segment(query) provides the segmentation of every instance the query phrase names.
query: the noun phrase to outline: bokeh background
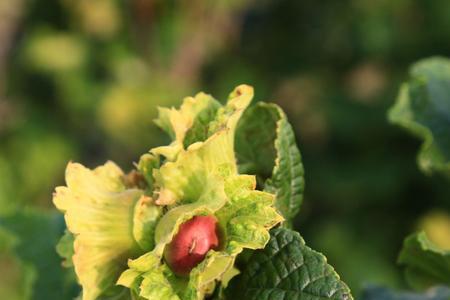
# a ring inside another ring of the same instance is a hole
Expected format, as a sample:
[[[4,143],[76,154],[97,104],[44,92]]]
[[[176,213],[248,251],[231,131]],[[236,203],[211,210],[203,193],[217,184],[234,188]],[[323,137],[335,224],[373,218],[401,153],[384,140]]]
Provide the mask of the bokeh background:
[[[169,141],[153,124],[157,106],[179,105],[183,97],[202,90],[223,101],[236,84],[246,83],[255,86],[256,100],[275,102],[284,108],[296,132],[306,172],[306,188],[304,204],[295,225],[310,246],[324,253],[357,296],[367,283],[399,288],[405,287],[396,259],[404,237],[419,228],[425,229],[433,240],[444,248],[450,249],[450,190],[448,181],[438,175],[426,176],[419,171],[415,159],[421,142],[387,122],[386,113],[395,100],[400,83],[406,80],[409,65],[420,58],[436,55],[450,56],[450,1],[370,0],[319,1],[313,0],[220,0],[214,1],[110,0],[0,0],[0,218],[19,210],[26,211],[32,207],[44,212],[52,210],[51,195],[55,186],[63,184],[65,166],[70,159],[92,167],[111,159],[127,171],[147,149]],[[2,299],[23,299],[27,297],[24,280],[27,269],[15,256],[8,243],[0,243],[0,291]],[[40,234],[32,236],[25,252],[53,234],[43,226]]]

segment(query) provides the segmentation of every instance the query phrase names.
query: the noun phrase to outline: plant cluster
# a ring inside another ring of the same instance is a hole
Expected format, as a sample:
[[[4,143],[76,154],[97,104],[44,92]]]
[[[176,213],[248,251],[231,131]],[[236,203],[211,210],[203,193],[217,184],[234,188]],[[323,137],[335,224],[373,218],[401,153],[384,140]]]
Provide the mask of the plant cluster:
[[[66,172],[66,186],[56,188],[54,203],[65,215],[67,231],[59,246],[67,264],[72,265],[82,288],[82,299],[89,300],[108,298],[133,299],[174,299],[199,300],[209,297],[222,299],[238,291],[237,297],[260,299],[303,297],[339,299],[351,299],[350,291],[323,256],[307,247],[297,232],[287,229],[300,207],[304,185],[301,157],[295,142],[293,131],[281,109],[275,105],[261,103],[247,109],[253,97],[253,87],[241,84],[230,95],[225,106],[204,92],[185,99],[179,109],[160,108],[157,123],[173,139],[169,145],[157,147],[142,155],[134,170],[126,174],[111,161],[91,171],[78,163],[69,163]],[[261,260],[261,255],[270,257]],[[242,279],[233,281],[238,275]],[[233,287],[242,283],[244,287]]]
[[[185,98],[180,108],[160,108],[156,124],[171,137],[170,144],[153,148],[141,156],[134,169],[126,173],[111,161],[92,170],[71,161],[66,168],[66,185],[55,188],[53,203],[64,215],[66,230],[56,248],[67,270],[57,278],[34,273],[26,289],[33,299],[61,299],[78,292],[82,300],[118,299],[125,300],[163,299],[178,300],[224,299],[353,299],[350,290],[323,255],[307,246],[299,233],[293,230],[292,222],[300,210],[305,186],[302,161],[293,130],[281,108],[274,104],[260,102],[251,106],[253,87],[241,84],[231,92],[225,105],[204,92]],[[450,61],[443,58],[432,58],[418,62],[411,70],[411,79],[402,86],[396,103],[389,112],[389,120],[423,139],[423,145],[418,157],[419,166],[426,173],[437,173],[450,177]],[[445,300],[450,297],[450,251],[436,245],[422,231],[406,238],[397,262],[405,267],[405,278],[414,291],[399,292],[377,287],[366,288],[362,299],[396,299]],[[59,267],[59,260],[46,260],[60,234],[59,228],[64,227],[57,215],[43,215],[30,210],[0,219],[0,246],[14,248],[19,258],[33,271]],[[36,260],[36,250],[43,255]],[[80,293],[75,286],[76,281],[81,288]]]

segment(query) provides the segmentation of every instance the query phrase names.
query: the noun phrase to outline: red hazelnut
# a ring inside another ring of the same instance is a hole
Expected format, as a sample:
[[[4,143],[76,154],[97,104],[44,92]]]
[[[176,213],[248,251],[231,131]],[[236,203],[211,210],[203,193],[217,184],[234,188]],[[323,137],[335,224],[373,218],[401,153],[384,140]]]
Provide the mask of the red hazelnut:
[[[196,216],[180,225],[178,233],[173,238],[171,242],[166,247],[164,255],[164,258],[166,262],[175,274],[182,276],[188,275],[192,269],[196,266],[203,260],[210,249],[217,249],[219,246],[219,238],[217,220],[212,216]]]

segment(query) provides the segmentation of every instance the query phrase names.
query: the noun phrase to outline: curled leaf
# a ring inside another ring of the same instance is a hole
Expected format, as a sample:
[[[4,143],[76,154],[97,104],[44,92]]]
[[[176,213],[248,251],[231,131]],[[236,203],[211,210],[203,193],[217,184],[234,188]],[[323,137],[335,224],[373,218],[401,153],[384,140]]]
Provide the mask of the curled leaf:
[[[439,248],[430,241],[424,232],[419,232],[406,238],[398,259],[399,263],[406,266],[405,273],[406,278],[409,284],[414,288],[421,290],[437,285],[450,285],[450,252]]]
[[[281,108],[275,104],[260,103],[248,109],[240,122],[237,131],[237,136],[236,151],[241,171],[248,173],[257,175],[260,186],[263,186],[265,190],[276,195],[276,207],[282,214],[286,220],[285,226],[290,227],[292,221],[299,211],[303,200],[304,184],[304,172],[300,152],[297,147],[293,130]]]
[[[389,120],[393,123],[398,125],[406,129],[423,140],[423,142],[418,157],[418,163],[422,171],[429,174],[436,171],[450,176],[450,60],[445,58],[435,57],[420,61],[413,65],[410,72],[411,79],[402,85],[396,102],[389,112]]]

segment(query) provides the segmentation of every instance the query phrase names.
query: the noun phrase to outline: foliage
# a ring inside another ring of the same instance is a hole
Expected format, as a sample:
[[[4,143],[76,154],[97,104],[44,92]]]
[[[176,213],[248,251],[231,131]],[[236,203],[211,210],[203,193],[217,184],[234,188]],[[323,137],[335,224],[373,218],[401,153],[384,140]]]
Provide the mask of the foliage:
[[[425,289],[437,285],[450,286],[450,251],[446,250],[440,249],[429,240],[424,232],[420,232],[407,237],[404,242],[404,245],[398,259],[399,263],[406,266],[405,272],[405,276],[409,284],[416,289]]]
[[[270,240],[269,229],[284,221],[291,222],[301,203],[302,183],[303,168],[290,125],[281,109],[275,106],[265,106],[276,113],[274,139],[267,147],[276,149],[272,178],[267,185],[269,192],[256,190],[256,179],[254,175],[238,174],[234,146],[236,131],[242,136],[251,122],[246,119],[238,126],[241,116],[253,98],[253,87],[241,84],[230,95],[225,106],[202,92],[193,97],[187,97],[179,109],[160,108],[157,124],[171,136],[172,142],[167,146],[156,147],[143,155],[137,169],[126,175],[112,161],[91,171],[80,164],[70,163],[66,170],[66,186],[56,188],[53,200],[57,208],[64,213],[68,231],[62,238],[58,248],[70,268],[72,262],[82,289],[83,300],[92,300],[113,297],[128,299],[135,297],[146,299],[203,299],[217,290],[223,289],[236,272],[235,259],[245,249],[263,249]],[[208,252],[205,258],[184,277],[172,270],[163,257],[166,249],[183,223],[198,215],[214,216],[220,227],[220,248]],[[351,297],[345,284],[336,281],[338,277],[328,265],[321,269],[325,263],[323,255],[315,254],[314,259],[305,263],[310,273],[320,272],[325,280],[319,280],[310,288],[314,290],[330,289],[329,296],[335,295],[336,284],[346,291],[337,298]],[[295,257],[284,257],[284,261],[273,261],[277,264],[300,263],[313,252],[305,245]],[[293,285],[302,286],[303,282],[294,280]],[[305,244],[297,236],[294,243]],[[322,265],[315,265],[318,256]],[[268,122],[259,127],[274,125]],[[279,238],[275,232],[272,240]]]
[[[292,227],[291,222],[299,211],[303,198],[304,185],[303,170],[300,153],[297,147],[293,130],[281,108],[274,104],[259,103],[247,111],[239,125],[236,138],[236,151],[241,170],[256,175],[263,183],[264,189],[277,195],[277,208],[287,220],[286,225]]]
[[[401,126],[407,129],[422,139],[423,143],[418,159],[419,166],[424,172],[429,173],[433,171],[438,171],[450,176],[450,64],[450,60],[436,57],[423,60],[414,64],[411,70],[411,77],[410,81],[402,86],[396,103],[390,111],[389,118],[392,122]]]
[[[405,292],[395,292],[386,288],[378,287],[370,287],[365,290],[363,295],[361,299],[366,300],[447,300],[450,296],[450,289],[447,287],[437,287],[430,289],[425,292],[421,293]]]
[[[450,53],[450,2],[446,0],[426,1],[348,1],[328,3],[310,0],[196,2],[193,6],[184,2],[136,0],[47,0],[29,1],[3,0],[0,6],[0,201],[0,221],[23,210],[53,211],[50,195],[54,186],[61,185],[67,160],[80,161],[89,166],[102,165],[106,157],[114,160],[126,173],[134,160],[148,183],[152,180],[152,170],[160,165],[150,154],[140,155],[151,147],[168,144],[167,139],[151,122],[158,114],[157,106],[179,105],[182,97],[204,89],[224,100],[229,88],[243,81],[258,87],[257,99],[274,101],[289,117],[297,141],[301,147],[307,185],[301,214],[284,223],[301,232],[309,246],[324,253],[357,297],[366,282],[405,290],[400,269],[393,263],[403,237],[416,229],[425,230],[429,239],[444,249],[448,249],[450,199],[447,180],[438,176],[444,173],[431,170],[433,176],[423,176],[412,163],[420,141],[386,122],[385,111],[392,105],[400,82],[406,79],[408,66],[419,58]],[[9,232],[1,238],[0,268],[8,271],[0,275],[0,293],[4,299],[21,300],[29,296],[26,278],[33,278],[34,270],[23,266],[9,245],[15,240],[22,240]],[[259,159],[258,166],[264,166],[264,173],[243,171],[244,165],[238,160],[241,173],[257,174],[257,189],[261,190],[273,171],[275,148],[266,148],[272,159]],[[57,251],[64,257],[71,257],[70,235],[66,235],[67,243],[61,242]],[[141,226],[134,234],[152,231],[134,215]],[[54,223],[60,233],[63,225]],[[191,132],[195,139],[200,130]],[[70,266],[71,260],[65,259],[64,264]],[[267,143],[274,144],[272,135]]]
[[[306,246],[304,241],[297,232],[282,228],[278,228],[271,231],[271,239],[264,249],[255,251],[249,259],[241,274],[233,279],[227,289],[232,299],[329,299],[352,299],[349,288],[342,282],[337,274],[331,266],[327,264],[327,260],[322,254],[315,251]]]
[[[78,290],[75,283],[73,271],[69,270],[63,270],[60,260],[56,254],[55,246],[63,230],[64,226],[63,220],[59,214],[43,212],[32,210],[26,210],[22,212],[17,212],[4,217],[0,221],[0,230],[1,230],[0,241],[11,241],[3,246],[7,249],[0,249],[16,257],[20,263],[22,274],[19,285],[22,289],[20,297],[24,299],[69,299],[75,296]]]

